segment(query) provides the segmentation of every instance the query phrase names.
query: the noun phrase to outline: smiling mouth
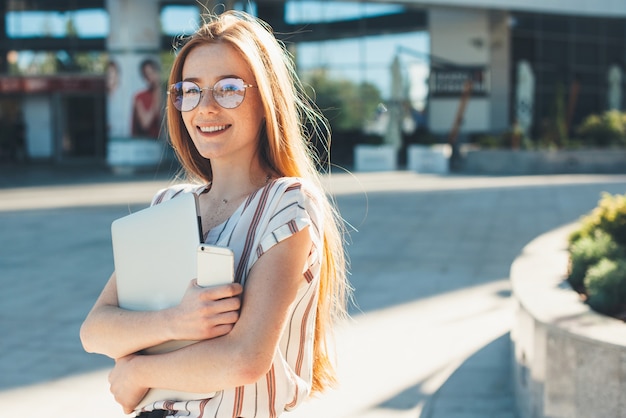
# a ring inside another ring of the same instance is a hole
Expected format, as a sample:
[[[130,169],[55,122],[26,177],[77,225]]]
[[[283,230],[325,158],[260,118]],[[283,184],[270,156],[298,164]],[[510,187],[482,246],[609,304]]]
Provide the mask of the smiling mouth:
[[[200,126],[198,127],[201,132],[206,133],[213,133],[223,131],[227,129],[230,125],[220,125],[218,126]]]

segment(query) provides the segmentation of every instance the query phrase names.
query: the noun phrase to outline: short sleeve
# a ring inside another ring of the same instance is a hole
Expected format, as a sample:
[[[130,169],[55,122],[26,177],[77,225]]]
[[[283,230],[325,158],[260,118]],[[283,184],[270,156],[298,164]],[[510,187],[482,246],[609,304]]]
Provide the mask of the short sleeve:
[[[171,199],[177,196],[182,193],[198,193],[200,190],[205,188],[205,186],[202,186],[190,184],[178,184],[159,190],[153,197],[150,206],[154,206],[163,202]]]
[[[319,251],[322,247],[323,239],[323,213],[322,202],[315,189],[300,179],[291,179],[291,183],[286,186],[273,205],[268,224],[261,237],[257,249],[257,257],[261,256],[275,245],[308,227],[313,245],[309,257],[309,267],[319,264],[321,259]]]

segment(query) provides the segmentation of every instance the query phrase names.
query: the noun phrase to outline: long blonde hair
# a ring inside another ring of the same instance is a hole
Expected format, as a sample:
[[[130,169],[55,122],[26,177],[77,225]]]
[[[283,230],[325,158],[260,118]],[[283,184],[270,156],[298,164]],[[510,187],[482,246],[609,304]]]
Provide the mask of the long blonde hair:
[[[310,141],[314,136],[326,141],[326,149],[329,150],[330,132],[327,122],[307,96],[295,70],[292,59],[283,44],[276,40],[270,27],[264,22],[243,12],[228,11],[218,16],[207,16],[205,24],[188,38],[177,54],[169,78],[170,85],[181,80],[184,62],[190,51],[197,46],[218,43],[225,43],[235,48],[247,62],[252,71],[263,102],[265,117],[265,126],[260,138],[259,151],[264,164],[280,176],[307,178],[323,190],[317,166],[318,161]],[[330,357],[327,337],[334,321],[346,316],[346,303],[350,290],[346,275],[346,258],[344,253],[342,224],[335,207],[329,200],[325,200],[324,253],[320,282],[320,293],[317,307],[312,390],[318,392],[335,383],[335,374]],[[212,178],[210,161],[202,157],[196,149],[184,125],[180,112],[168,103],[167,110],[167,122],[171,143],[187,175],[193,179],[209,182]]]

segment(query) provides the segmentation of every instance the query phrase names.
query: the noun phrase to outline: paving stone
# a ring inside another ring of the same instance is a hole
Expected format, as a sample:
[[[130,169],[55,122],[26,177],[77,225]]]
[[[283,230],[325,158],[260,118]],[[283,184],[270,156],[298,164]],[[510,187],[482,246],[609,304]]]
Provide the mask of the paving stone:
[[[347,350],[344,388],[285,416],[296,418],[340,418],[418,415],[424,418],[514,418],[513,396],[510,381],[510,347],[506,325],[512,305],[507,303],[511,292],[507,282],[510,265],[524,245],[542,233],[575,220],[595,206],[602,192],[623,193],[626,189],[625,176],[566,176],[508,177],[422,176],[407,172],[357,174],[360,184],[347,175],[337,175],[333,181],[342,215],[360,231],[350,233],[348,249],[352,264],[351,277],[358,306],[353,308],[354,320],[338,338],[338,351]],[[106,388],[105,373],[112,360],[83,352],[78,336],[79,327],[113,269],[109,225],[116,218],[146,205],[151,193],[168,184],[170,178],[164,175],[121,178],[92,169],[57,171],[37,167],[11,184],[0,181],[0,333],[0,400],[25,395],[38,399],[65,382],[72,382],[71,398],[56,394],[45,401],[50,413],[78,398],[103,401],[101,411],[111,411],[108,393],[93,393],[96,376]],[[378,363],[380,370],[375,373],[368,370]]]

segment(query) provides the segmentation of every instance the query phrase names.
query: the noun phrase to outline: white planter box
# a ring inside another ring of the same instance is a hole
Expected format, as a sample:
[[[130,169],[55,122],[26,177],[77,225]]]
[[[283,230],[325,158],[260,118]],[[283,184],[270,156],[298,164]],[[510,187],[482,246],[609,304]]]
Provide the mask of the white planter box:
[[[108,143],[107,152],[107,163],[115,172],[132,172],[138,169],[143,168],[156,166],[163,157],[163,145],[160,141],[147,139],[129,139],[113,139]]]
[[[513,371],[512,375],[516,399],[517,415],[521,418],[574,417],[624,417],[624,395],[626,391],[626,326],[623,321],[594,312],[564,280],[568,267],[567,237],[579,224],[569,224],[541,235],[528,244],[512,264],[510,274],[513,301],[516,308],[511,331]]]
[[[397,169],[397,152],[395,147],[391,145],[370,145],[360,144],[355,146],[354,155],[355,171],[392,171]]]
[[[447,174],[449,171],[449,159],[451,155],[451,148],[449,144],[420,145],[415,144],[407,146],[407,169],[413,171],[420,173],[443,174]]]
[[[626,173],[626,149],[596,149],[590,148],[575,150],[470,150],[464,154],[463,172],[474,174],[503,175],[565,174],[602,173]]]

